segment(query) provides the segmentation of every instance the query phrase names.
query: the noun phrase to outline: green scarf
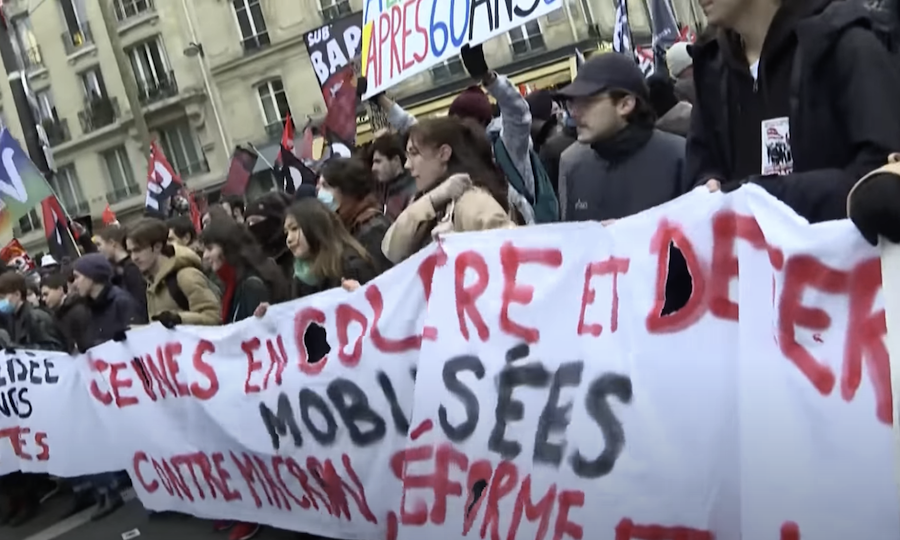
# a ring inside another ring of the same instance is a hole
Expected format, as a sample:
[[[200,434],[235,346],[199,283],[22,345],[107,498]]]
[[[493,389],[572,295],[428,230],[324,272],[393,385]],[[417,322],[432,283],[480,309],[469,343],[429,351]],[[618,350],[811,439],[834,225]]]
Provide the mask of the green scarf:
[[[306,259],[295,258],[293,268],[295,278],[307,285],[313,286],[318,284],[319,280],[313,273],[310,263]]]

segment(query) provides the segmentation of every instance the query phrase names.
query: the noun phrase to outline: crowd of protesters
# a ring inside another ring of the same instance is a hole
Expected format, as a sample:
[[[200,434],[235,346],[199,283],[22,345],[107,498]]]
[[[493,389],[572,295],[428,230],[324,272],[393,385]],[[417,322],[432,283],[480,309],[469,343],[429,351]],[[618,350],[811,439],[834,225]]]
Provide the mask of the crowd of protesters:
[[[151,218],[105,228],[94,237],[95,250],[43,277],[38,286],[11,269],[0,274],[0,346],[79,353],[108,340],[127,340],[127,330],[156,321],[169,329],[181,325],[222,325],[265,314],[268,306],[338,287],[354,290],[423,248],[443,233],[511,228],[560,221],[597,221],[606,225],[676,198],[697,187],[728,193],[750,182],[761,186],[812,223],[850,217],[872,244],[881,235],[900,242],[900,155],[889,158],[900,146],[900,64],[872,29],[865,9],[844,0],[711,0],[703,5],[714,31],[707,31],[694,46],[678,43],[668,54],[669,73],[646,78],[632,58],[614,53],[597,54],[584,63],[573,82],[556,93],[541,90],[524,97],[508,79],[488,68],[480,47],[465,48],[460,56],[469,74],[481,84],[465,89],[450,106],[448,117],[418,121],[388,96],[378,95],[372,101],[385,110],[392,128],[350,158],[336,157],[320,166],[318,184],[297,189],[293,196],[275,190],[249,202],[232,197],[209,209],[198,232],[187,217]],[[18,525],[34,517],[41,501],[62,486],[76,493],[70,514],[94,507],[94,520],[107,516],[123,504],[119,490],[129,482],[122,472],[61,481],[41,475],[16,473],[0,478],[0,523]],[[678,249],[672,246],[665,308],[670,314],[685,304],[692,286]],[[219,521],[213,527],[230,531],[230,540],[247,540],[259,531],[260,525]]]

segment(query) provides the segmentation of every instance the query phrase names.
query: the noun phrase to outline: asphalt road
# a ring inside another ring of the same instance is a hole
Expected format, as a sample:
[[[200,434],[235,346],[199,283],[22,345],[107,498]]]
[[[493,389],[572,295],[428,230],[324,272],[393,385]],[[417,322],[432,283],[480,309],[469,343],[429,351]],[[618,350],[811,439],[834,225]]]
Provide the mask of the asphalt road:
[[[89,510],[61,521],[60,517],[68,506],[68,495],[60,495],[44,503],[40,515],[30,522],[18,528],[0,527],[0,540],[122,540],[123,534],[136,529],[140,534],[134,540],[227,540],[228,532],[213,532],[212,522],[178,514],[167,514],[150,517],[130,490],[126,495],[127,504],[112,515],[96,523],[90,521],[89,517],[93,510]],[[265,528],[256,538],[262,540],[296,540],[304,536],[294,532]]]

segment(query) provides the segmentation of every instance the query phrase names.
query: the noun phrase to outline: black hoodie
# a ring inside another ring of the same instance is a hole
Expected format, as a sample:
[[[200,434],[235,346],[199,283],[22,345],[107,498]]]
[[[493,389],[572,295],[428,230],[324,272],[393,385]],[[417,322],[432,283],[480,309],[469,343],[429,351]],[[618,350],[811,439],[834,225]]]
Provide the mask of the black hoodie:
[[[752,79],[738,36],[726,31],[694,47],[692,51],[697,100],[694,107],[687,151],[688,173],[697,185],[713,178],[725,183],[748,181],[758,183],[811,222],[844,218],[847,194],[857,179],[883,164],[890,152],[900,149],[900,74],[897,63],[871,30],[871,19],[867,10],[855,2],[840,0],[784,0],[784,6],[776,13],[762,49],[757,82]],[[789,117],[793,173],[781,176],[762,176],[762,121],[781,117]]]

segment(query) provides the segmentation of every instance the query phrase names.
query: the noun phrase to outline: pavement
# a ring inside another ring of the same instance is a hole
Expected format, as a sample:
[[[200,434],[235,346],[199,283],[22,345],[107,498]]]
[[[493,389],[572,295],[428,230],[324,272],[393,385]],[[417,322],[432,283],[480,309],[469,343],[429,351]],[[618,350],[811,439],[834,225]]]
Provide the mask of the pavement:
[[[227,540],[229,532],[215,532],[212,528],[212,522],[184,515],[167,513],[150,517],[131,490],[124,493],[127,502],[124,507],[101,521],[90,522],[91,509],[64,520],[60,520],[70,502],[69,495],[62,495],[50,499],[43,504],[39,515],[27,524],[17,528],[0,527],[0,540],[179,540],[183,539],[200,540]],[[254,538],[261,540],[297,540],[301,535],[295,532],[265,528]],[[140,535],[133,534],[136,529]]]

